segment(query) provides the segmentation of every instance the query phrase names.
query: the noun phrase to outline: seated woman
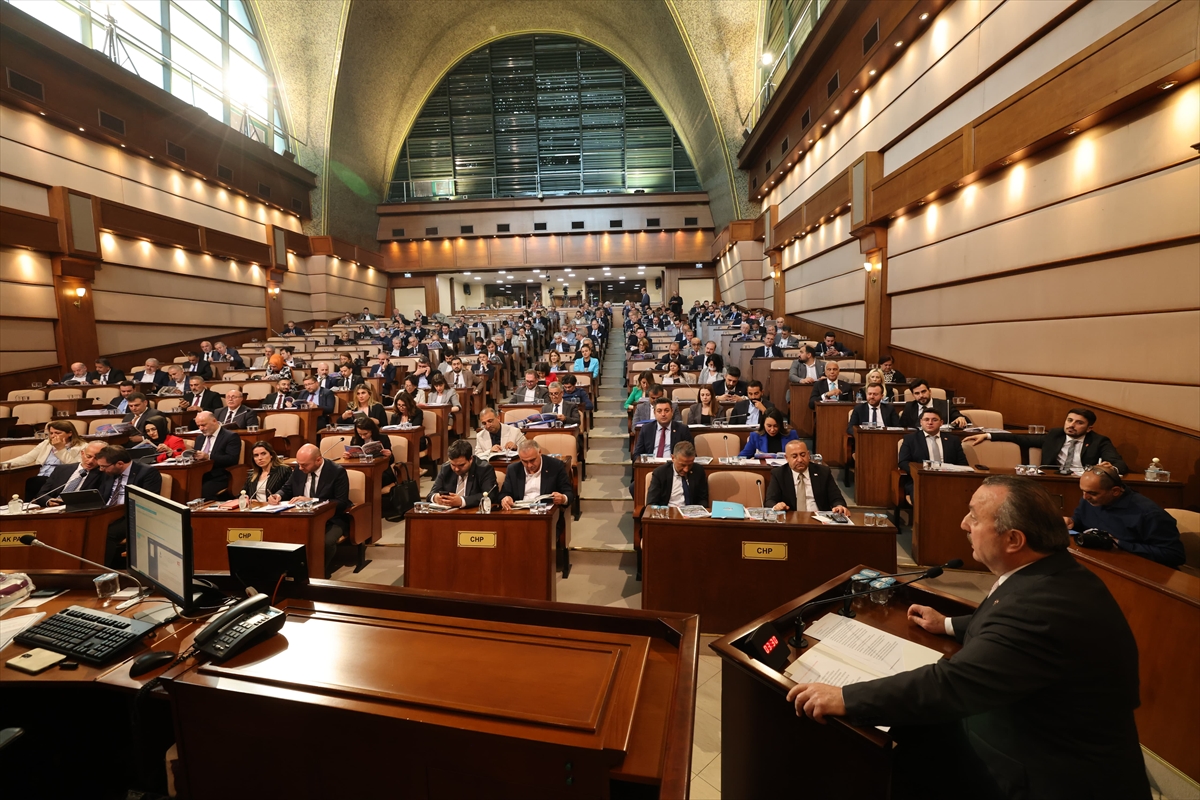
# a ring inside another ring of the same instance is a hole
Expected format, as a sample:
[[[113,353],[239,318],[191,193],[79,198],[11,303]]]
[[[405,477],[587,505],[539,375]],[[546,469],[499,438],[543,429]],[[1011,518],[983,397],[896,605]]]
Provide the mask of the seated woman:
[[[379,442],[383,448],[379,453],[388,459],[389,467],[394,464],[394,460],[391,442],[388,435],[381,433],[380,428],[371,417],[359,417],[355,422],[355,431],[349,443],[350,446],[360,446],[372,442]],[[395,481],[393,470],[389,469],[384,471],[382,478],[383,485],[389,485]]]
[[[713,419],[723,414],[720,404],[716,402],[710,385],[701,385],[698,390],[697,401],[690,408],[688,416],[688,424],[713,425]]]
[[[640,373],[637,378],[636,383],[623,405],[623,410],[628,410],[636,405],[643,397],[651,384],[655,383],[655,377],[653,371],[647,370]]]
[[[401,391],[410,395],[413,399],[415,403],[420,404],[425,402],[426,390],[418,388],[417,377],[408,374],[405,378],[402,384]]]
[[[289,481],[293,468],[282,463],[281,459],[271,445],[264,441],[257,441],[252,448],[252,458],[253,464],[248,473],[246,481],[242,488],[251,500],[266,502],[268,497],[279,492],[280,488]]]
[[[426,396],[426,405],[449,405],[452,414],[460,411],[460,403],[456,390],[449,386],[443,374],[439,372],[434,374],[431,380],[431,387]]]
[[[891,394],[884,385],[884,374],[879,368],[868,372],[865,377],[864,385],[855,393],[855,402],[866,402],[866,388],[873,384],[884,386],[882,403],[892,403]]]
[[[652,349],[652,343],[647,337],[642,337],[637,340],[636,350],[631,357],[638,360],[653,359],[654,355]]]
[[[56,420],[46,423],[44,430],[47,436],[29,451],[12,459],[1,462],[11,468],[33,465],[40,465],[38,474],[29,478],[25,485],[25,498],[32,501],[40,492],[45,480],[56,467],[65,464],[76,464],[80,462],[82,450],[85,444],[75,427],[69,422]]]
[[[373,418],[380,426],[387,425],[387,416],[380,399],[372,384],[361,384],[356,387],[348,401],[348,407],[341,415],[341,420],[343,424],[362,416]]]
[[[751,433],[746,445],[739,454],[742,457],[752,457],[758,452],[774,454],[784,453],[787,442],[800,439],[797,432],[786,428],[782,412],[777,409],[771,409],[763,417],[757,431]]]
[[[263,380],[274,381],[278,381],[285,378],[292,379],[292,370],[285,362],[284,357],[277,352],[269,360],[267,368],[267,373],[263,376]]]
[[[391,425],[406,425],[423,426],[423,411],[418,407],[413,395],[406,390],[396,395],[391,421]]]
[[[555,350],[551,350],[548,355],[546,361],[550,374],[555,375],[560,372],[567,371],[562,362],[561,354]]]
[[[659,382],[663,384],[691,384],[691,382],[683,372],[680,363],[676,361],[667,362],[667,370],[666,375],[660,377]]]
[[[144,442],[154,447],[158,454],[155,461],[162,462],[169,458],[177,458],[184,450],[189,449],[188,443],[184,440],[165,430],[160,431],[159,426],[152,422],[147,422],[144,427]]]
[[[599,380],[600,365],[599,360],[592,357],[592,348],[585,343],[580,351],[580,357],[575,360],[573,367],[573,371],[578,373],[587,372],[591,374],[594,380]]]
[[[701,371],[697,383],[700,385],[710,385],[715,382],[724,378],[723,360],[719,356],[714,354],[706,359],[705,366]]]

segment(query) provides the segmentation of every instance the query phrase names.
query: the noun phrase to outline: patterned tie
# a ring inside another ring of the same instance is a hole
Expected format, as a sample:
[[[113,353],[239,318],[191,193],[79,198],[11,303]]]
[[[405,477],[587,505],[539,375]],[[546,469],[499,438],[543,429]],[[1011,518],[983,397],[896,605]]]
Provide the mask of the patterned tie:
[[[225,422],[225,424],[230,424],[233,419],[234,413],[232,410],[228,410]]]
[[[936,463],[942,463],[942,454],[938,437],[929,435],[928,440],[930,455],[930,460]]]
[[[110,507],[118,505],[124,501],[124,491],[125,475],[118,476],[114,485],[107,505]]]
[[[1064,469],[1068,470],[1072,469],[1079,446],[1079,441],[1071,441],[1068,446],[1067,454],[1064,463]]]
[[[63,489],[62,492],[67,493],[77,491],[79,487],[88,474],[87,470],[80,468]]]

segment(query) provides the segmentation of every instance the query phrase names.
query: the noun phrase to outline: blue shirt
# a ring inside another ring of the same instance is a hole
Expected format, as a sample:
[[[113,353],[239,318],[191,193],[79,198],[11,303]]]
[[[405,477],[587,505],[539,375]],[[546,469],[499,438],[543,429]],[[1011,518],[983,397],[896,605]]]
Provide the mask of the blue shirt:
[[[1155,503],[1142,495],[1128,489],[1107,506],[1093,506],[1082,498],[1073,515],[1073,531],[1078,532],[1093,528],[1108,532],[1117,540],[1119,549],[1128,551],[1173,568],[1183,564],[1186,556],[1175,519]]]
[[[599,361],[595,357],[591,357],[588,364],[585,365],[582,358],[577,358],[574,362],[573,367],[573,371],[578,372],[589,372],[593,377],[593,379],[598,379],[599,375]]]
[[[564,386],[564,400],[574,402],[586,410],[592,411],[592,403],[589,395],[586,390],[578,387],[574,391],[567,392]]]

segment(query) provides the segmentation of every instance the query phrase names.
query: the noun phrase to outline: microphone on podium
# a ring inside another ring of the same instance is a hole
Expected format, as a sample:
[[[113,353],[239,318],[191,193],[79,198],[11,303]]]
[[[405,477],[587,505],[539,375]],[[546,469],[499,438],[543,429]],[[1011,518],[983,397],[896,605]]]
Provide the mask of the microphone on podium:
[[[100,569],[105,572],[109,572],[129,578],[139,587],[139,596],[147,591],[146,587],[131,574],[110,568],[76,554],[49,545],[38,539],[36,535],[26,534],[18,538],[22,545],[44,548],[70,557]]]

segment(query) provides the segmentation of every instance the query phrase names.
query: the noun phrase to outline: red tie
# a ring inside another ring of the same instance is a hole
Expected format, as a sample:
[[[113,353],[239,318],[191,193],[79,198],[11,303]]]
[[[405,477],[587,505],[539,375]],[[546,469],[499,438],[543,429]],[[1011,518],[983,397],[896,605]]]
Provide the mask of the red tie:
[[[656,455],[657,458],[662,458],[664,455],[666,432],[666,428],[660,427],[660,431]]]

